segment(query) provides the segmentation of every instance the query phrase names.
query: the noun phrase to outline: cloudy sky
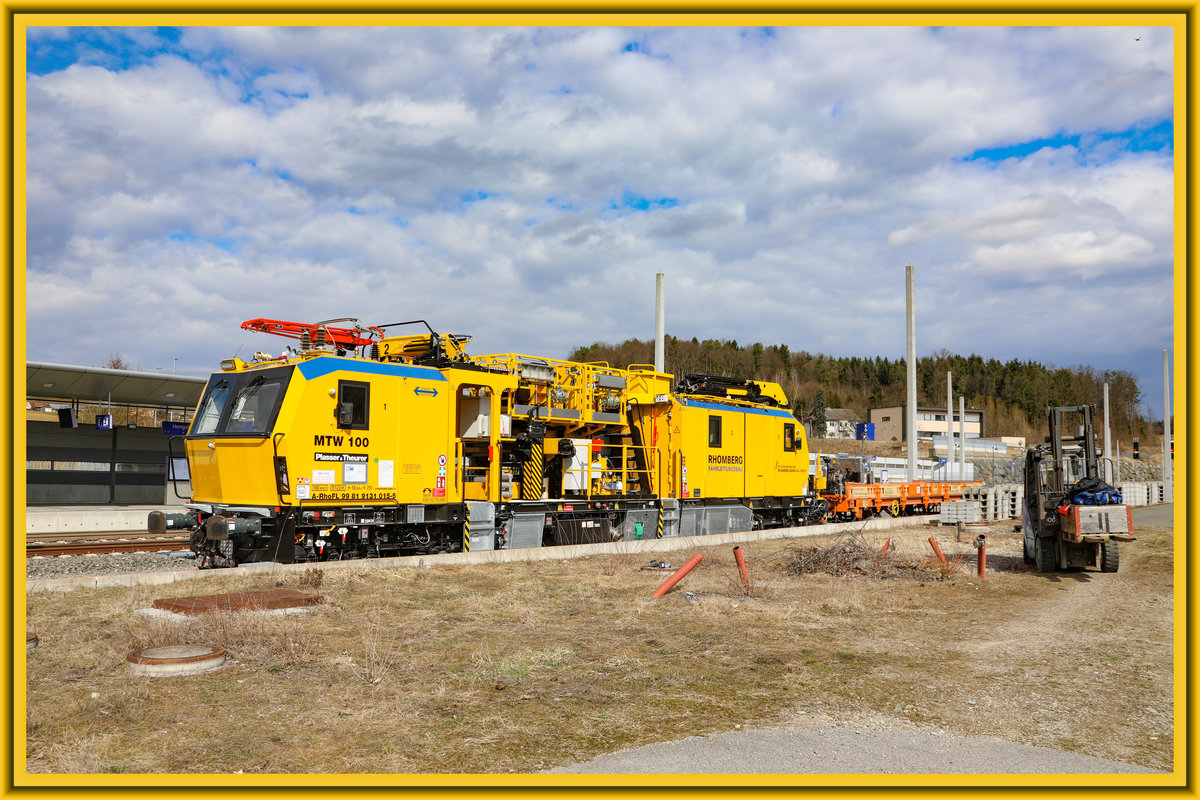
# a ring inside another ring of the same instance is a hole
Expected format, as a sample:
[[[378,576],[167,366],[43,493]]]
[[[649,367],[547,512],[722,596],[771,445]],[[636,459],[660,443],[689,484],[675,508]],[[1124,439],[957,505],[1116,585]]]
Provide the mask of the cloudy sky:
[[[351,316],[373,325],[424,317],[438,331],[474,334],[473,353],[514,351],[563,358],[578,345],[653,336],[655,272],[667,274],[667,333],[684,338],[731,338],[836,355],[904,357],[904,264],[916,265],[917,353],[951,352],[1134,372],[1154,412],[1161,413],[1161,350],[1173,347],[1173,42],[1170,28],[679,27],[675,28],[31,28],[27,29],[27,359],[98,366],[115,351],[137,368],[204,375],[237,350],[278,352],[287,340],[240,330],[241,321],[259,317],[306,321]]]

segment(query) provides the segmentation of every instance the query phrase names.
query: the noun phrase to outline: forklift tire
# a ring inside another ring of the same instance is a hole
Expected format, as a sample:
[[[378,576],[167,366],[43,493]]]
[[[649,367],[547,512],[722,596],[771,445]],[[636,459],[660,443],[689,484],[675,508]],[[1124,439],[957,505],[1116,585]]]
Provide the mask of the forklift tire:
[[[1119,568],[1119,552],[1118,543],[1113,541],[1101,544],[1101,572],[1108,573],[1116,573]]]
[[[1039,572],[1053,572],[1057,567],[1057,541],[1056,537],[1041,537],[1036,540],[1035,545],[1035,555],[1036,567]]]

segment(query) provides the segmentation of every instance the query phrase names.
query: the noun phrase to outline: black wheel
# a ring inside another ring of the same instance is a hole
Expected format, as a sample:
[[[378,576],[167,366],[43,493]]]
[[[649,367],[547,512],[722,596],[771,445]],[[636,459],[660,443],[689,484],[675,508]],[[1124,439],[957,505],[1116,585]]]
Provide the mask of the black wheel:
[[[1057,541],[1056,537],[1040,537],[1035,542],[1035,561],[1038,572],[1051,572],[1055,570],[1057,566]]]
[[[1101,571],[1107,573],[1114,573],[1118,571],[1119,567],[1119,552],[1118,543],[1114,541],[1101,544]]]

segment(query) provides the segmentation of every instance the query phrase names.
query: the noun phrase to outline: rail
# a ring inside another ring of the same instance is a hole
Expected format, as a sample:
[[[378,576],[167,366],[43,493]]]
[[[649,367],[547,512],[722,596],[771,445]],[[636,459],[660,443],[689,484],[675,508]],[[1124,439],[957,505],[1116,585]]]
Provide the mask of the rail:
[[[189,536],[147,536],[145,531],[116,532],[56,533],[27,536],[26,557],[55,557],[65,555],[102,554],[140,552],[155,552],[163,550],[188,550]]]

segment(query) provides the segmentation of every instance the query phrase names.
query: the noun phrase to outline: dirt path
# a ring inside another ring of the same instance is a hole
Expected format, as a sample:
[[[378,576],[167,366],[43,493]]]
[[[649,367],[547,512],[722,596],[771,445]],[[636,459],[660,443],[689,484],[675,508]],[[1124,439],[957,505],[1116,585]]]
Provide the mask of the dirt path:
[[[1155,773],[1159,770],[1073,753],[993,739],[965,737],[884,726],[850,725],[801,729],[766,729],[728,732],[706,737],[697,737],[606,754],[585,763],[553,769],[548,773],[629,774],[665,773],[684,774],[1062,774]]]
[[[801,710],[778,726],[725,733],[626,750],[550,771],[567,773],[718,772],[745,773],[1144,773],[1170,771],[1173,722],[1171,671],[1154,667],[1170,661],[1173,646],[1170,607],[1173,584],[1167,562],[1171,529],[1141,528],[1142,542],[1123,546],[1121,570],[1116,574],[1082,571],[1043,575],[1022,568],[1018,536],[998,525],[991,531],[994,580],[1009,586],[969,608],[947,609],[938,636],[909,629],[886,642],[887,675],[873,674],[871,679],[891,681],[901,701],[880,711]],[[882,705],[867,687],[846,687],[845,693],[869,709]],[[945,664],[942,674],[929,674],[930,662]],[[861,644],[845,636],[845,649]]]

